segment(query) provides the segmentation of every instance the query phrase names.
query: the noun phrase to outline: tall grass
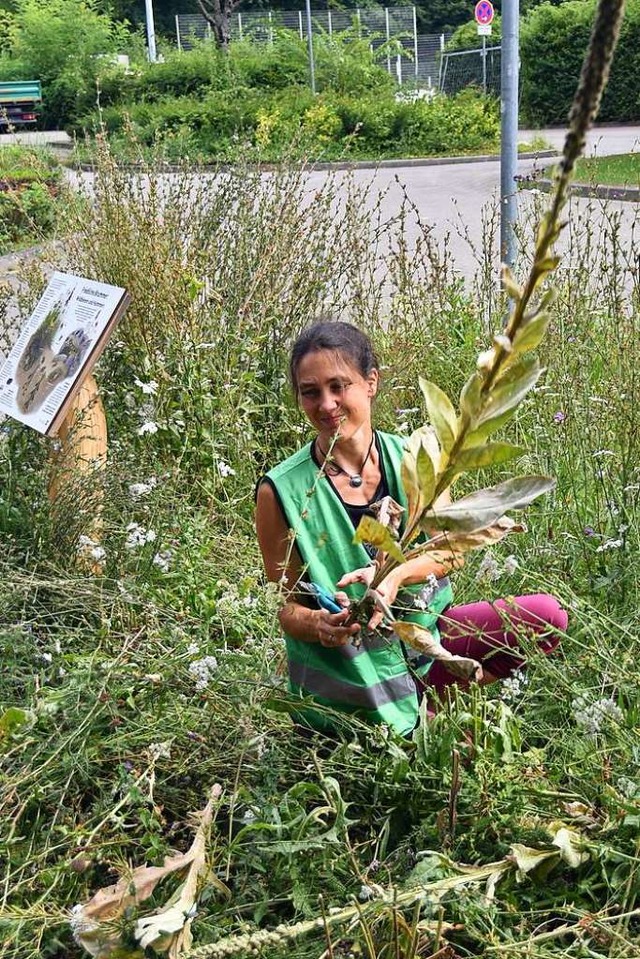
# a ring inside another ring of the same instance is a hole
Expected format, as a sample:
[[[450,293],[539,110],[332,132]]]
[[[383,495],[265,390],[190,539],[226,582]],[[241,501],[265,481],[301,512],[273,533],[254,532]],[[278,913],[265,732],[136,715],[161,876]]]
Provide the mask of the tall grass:
[[[1,705],[21,710],[0,727],[3,876],[0,922],[1,957],[78,956],[66,912],[129,868],[190,844],[190,815],[204,804],[214,781],[223,786],[210,846],[212,875],[194,923],[195,946],[323,914],[357,900],[363,921],[323,928],[295,944],[295,955],[574,957],[633,957],[638,937],[640,775],[637,634],[639,442],[632,413],[638,407],[638,289],[611,209],[601,269],[590,269],[594,240],[587,215],[559,277],[559,302],[546,350],[547,373],[510,428],[529,462],[558,476],[557,492],[531,509],[528,533],[495,551],[500,571],[508,551],[520,560],[516,572],[489,583],[471,559],[456,581],[459,600],[545,589],[557,593],[571,610],[571,624],[559,655],[548,660],[531,651],[527,683],[462,694],[408,742],[381,728],[354,727],[353,740],[336,744],[297,738],[288,716],[274,597],[264,585],[252,527],[253,487],[265,469],[299,446],[307,434],[286,383],[287,344],[320,311],[346,315],[372,333],[381,354],[384,385],[375,416],[378,427],[402,430],[420,422],[417,378],[423,374],[455,393],[464,380],[487,330],[499,327],[504,305],[494,289],[483,301],[469,297],[425,225],[412,249],[404,242],[403,225],[414,213],[407,199],[393,220],[385,220],[379,195],[345,175],[330,174],[310,191],[306,171],[285,166],[267,175],[242,167],[206,176],[193,169],[141,177],[118,167],[105,144],[90,187],[94,216],[78,219],[59,266],[129,288],[133,302],[96,372],[109,420],[109,458],[104,503],[104,576],[92,579],[74,566],[83,501],[69,513],[64,537],[50,519],[47,493],[48,443],[14,424],[2,424],[0,513],[5,547],[0,582],[3,643]],[[578,831],[589,857],[573,869],[566,862],[521,884],[506,876],[490,898],[477,881],[404,912],[383,891],[457,874],[453,862],[488,863],[504,857],[515,843],[546,849],[559,819]],[[22,278],[22,307],[34,303],[43,282],[36,263]],[[263,947],[270,958],[292,950],[284,942]],[[122,920],[126,942],[134,919]]]

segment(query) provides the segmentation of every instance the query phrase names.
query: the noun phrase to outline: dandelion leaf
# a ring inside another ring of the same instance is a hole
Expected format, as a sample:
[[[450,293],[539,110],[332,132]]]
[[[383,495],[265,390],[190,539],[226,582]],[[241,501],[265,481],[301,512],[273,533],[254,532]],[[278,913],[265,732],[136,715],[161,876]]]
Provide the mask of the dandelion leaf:
[[[457,415],[451,401],[444,391],[435,384],[420,377],[419,382],[426,404],[429,418],[442,448],[448,452],[453,445],[457,432]]]
[[[374,546],[393,557],[396,561],[402,563],[405,561],[405,557],[389,529],[379,522],[370,516],[363,516],[356,530],[354,537],[354,542],[359,543],[369,543]]]

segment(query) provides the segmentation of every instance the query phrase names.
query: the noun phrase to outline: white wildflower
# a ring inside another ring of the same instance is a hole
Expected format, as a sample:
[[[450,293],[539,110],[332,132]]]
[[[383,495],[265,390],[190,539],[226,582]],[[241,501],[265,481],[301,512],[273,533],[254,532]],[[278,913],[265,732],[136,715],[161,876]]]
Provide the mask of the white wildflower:
[[[170,567],[170,562],[172,557],[172,553],[169,549],[155,554],[152,561],[154,566],[156,566],[162,572],[167,572]]]
[[[495,558],[491,552],[486,552],[476,574],[476,581],[480,581],[485,580],[494,581],[500,578],[501,574],[500,568]]]
[[[150,477],[148,481],[130,484],[128,488],[130,496],[134,499],[137,499],[148,494],[150,492],[157,486],[157,481],[156,477]]]
[[[613,456],[616,454],[612,451],[607,449],[601,449],[596,451],[592,454],[593,458],[598,458],[604,456]]]
[[[597,547],[596,553],[601,553],[607,551],[621,548],[624,544],[623,539],[609,539]]]
[[[619,724],[624,721],[624,713],[611,698],[603,698],[590,703],[587,695],[581,695],[572,702],[573,715],[577,725],[585,731],[588,736],[592,738],[601,732],[603,724],[610,723]]]
[[[147,530],[137,523],[132,523],[127,526],[126,531],[128,535],[125,544],[126,549],[133,549],[155,541],[157,537],[156,531],[149,529]]]
[[[54,643],[54,650],[56,654],[61,654],[62,650],[60,640],[56,639]]]
[[[408,431],[409,430],[409,426],[408,422],[404,421],[400,423],[399,423],[396,429],[398,433],[403,433]]]
[[[502,681],[502,698],[507,702],[511,702],[516,700],[522,695],[524,688],[528,683],[528,677],[520,670],[514,670],[513,674]]]
[[[625,797],[630,799],[635,798],[638,793],[640,793],[640,785],[630,778],[624,776],[619,778],[616,784],[616,787],[619,793]]]
[[[165,741],[167,742],[151,743],[148,747],[148,752],[150,757],[153,762],[156,762],[160,759],[171,759],[171,741]]]
[[[504,566],[504,572],[508,575],[512,575],[519,567],[519,563],[517,559],[514,555],[510,555],[505,559]]]
[[[427,579],[424,585],[414,600],[414,606],[419,609],[426,610],[433,597],[438,589],[439,586],[437,578],[434,574],[430,574]]]
[[[251,825],[256,822],[257,818],[256,812],[252,809],[247,809],[242,816],[241,821],[244,825]]]
[[[252,608],[256,606],[258,602],[258,598],[248,594],[242,600],[242,605],[247,608]]]
[[[362,884],[358,893],[358,898],[361,902],[365,902],[370,900],[375,897],[375,891],[370,885]]]
[[[58,670],[58,676],[59,678],[63,678],[66,674],[67,673],[66,669],[63,668],[65,667],[60,666]]]
[[[53,658],[52,654],[48,652],[46,652],[41,654],[41,658],[45,663],[49,664],[52,662]]]
[[[147,383],[145,383],[136,378],[134,381],[136,386],[141,390],[143,394],[148,395],[156,395],[158,388],[158,383],[154,380],[152,380]]]
[[[95,546],[90,550],[88,554],[91,558],[97,562],[100,562],[106,558],[106,552],[104,548],[99,546]]]
[[[195,655],[199,653],[200,649],[199,644],[194,642],[188,646],[187,651],[187,655]]]
[[[199,660],[193,661],[189,666],[189,672],[195,681],[195,689],[202,692],[208,685],[213,673],[217,670],[218,664],[217,659],[213,656],[207,656]]]
[[[159,427],[155,422],[151,421],[147,421],[140,426],[137,431],[138,435],[141,436],[148,434],[152,435],[158,432]]]
[[[217,460],[217,467],[221,477],[226,478],[226,477],[235,475],[235,470],[222,460]]]

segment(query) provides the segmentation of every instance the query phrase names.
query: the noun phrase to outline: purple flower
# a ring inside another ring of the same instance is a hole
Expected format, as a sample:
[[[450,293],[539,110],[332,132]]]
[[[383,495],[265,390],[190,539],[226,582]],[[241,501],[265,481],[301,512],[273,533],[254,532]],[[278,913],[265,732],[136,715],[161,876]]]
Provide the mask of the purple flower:
[[[557,411],[553,417],[553,421],[558,424],[564,423],[566,417],[564,411]]]
[[[596,535],[596,533],[594,529],[590,526],[585,526],[583,532],[586,537],[592,537]]]

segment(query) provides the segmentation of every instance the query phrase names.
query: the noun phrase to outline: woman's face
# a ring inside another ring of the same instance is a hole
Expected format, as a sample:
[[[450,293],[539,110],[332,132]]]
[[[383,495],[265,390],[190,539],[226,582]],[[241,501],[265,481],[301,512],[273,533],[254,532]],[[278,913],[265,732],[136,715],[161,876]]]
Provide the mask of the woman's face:
[[[371,424],[371,403],[378,387],[378,373],[375,369],[365,378],[350,362],[339,353],[331,350],[318,350],[306,354],[297,365],[297,388],[299,404],[310,422],[327,441],[338,431],[341,439],[348,440],[364,429],[368,434]]]

